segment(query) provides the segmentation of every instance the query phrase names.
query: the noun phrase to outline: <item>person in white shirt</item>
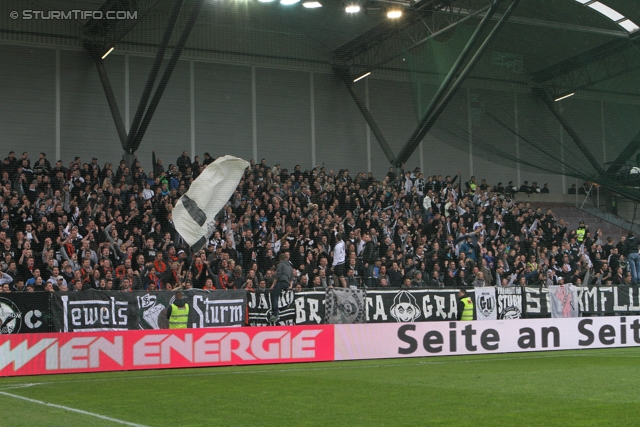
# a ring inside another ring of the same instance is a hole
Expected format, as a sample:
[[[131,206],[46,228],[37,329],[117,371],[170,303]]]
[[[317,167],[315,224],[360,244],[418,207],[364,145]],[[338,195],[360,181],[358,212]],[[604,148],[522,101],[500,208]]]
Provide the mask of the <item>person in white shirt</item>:
[[[146,200],[144,201],[152,199],[155,193],[150,187],[150,184],[147,182],[146,184],[145,182],[145,187],[143,191],[143,199]]]
[[[425,196],[423,200],[423,207],[425,212],[428,212],[432,207],[432,193],[430,189]]]
[[[345,244],[341,233],[336,233],[336,240],[337,242],[332,253],[333,258],[333,262],[332,266],[334,275],[338,278],[342,286],[346,288],[345,271],[345,261],[346,257]]]

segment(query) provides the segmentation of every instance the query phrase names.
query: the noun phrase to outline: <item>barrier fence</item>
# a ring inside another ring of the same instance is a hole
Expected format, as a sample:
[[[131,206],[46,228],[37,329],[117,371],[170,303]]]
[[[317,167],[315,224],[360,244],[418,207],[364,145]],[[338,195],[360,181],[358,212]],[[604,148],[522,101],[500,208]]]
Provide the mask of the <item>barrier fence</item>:
[[[2,334],[130,330],[167,328],[166,308],[171,304],[174,294],[170,292],[114,292],[87,291],[56,293],[9,293],[0,295],[0,318]],[[332,291],[283,292],[278,299],[280,315],[277,325],[283,326],[337,323],[400,323],[456,320],[459,311],[457,289],[418,289],[406,290],[370,289],[365,291],[338,290]],[[476,319],[483,320],[552,317],[555,303],[557,317],[579,312],[581,316],[593,316],[621,314],[640,314],[640,288],[636,286],[598,286],[578,287],[568,286],[561,289],[537,287],[480,288],[467,290],[471,297],[475,298]],[[272,311],[270,295],[266,292],[192,290],[183,292],[190,307],[189,328],[202,328],[226,326],[267,326]],[[331,309],[327,311],[328,301]]]

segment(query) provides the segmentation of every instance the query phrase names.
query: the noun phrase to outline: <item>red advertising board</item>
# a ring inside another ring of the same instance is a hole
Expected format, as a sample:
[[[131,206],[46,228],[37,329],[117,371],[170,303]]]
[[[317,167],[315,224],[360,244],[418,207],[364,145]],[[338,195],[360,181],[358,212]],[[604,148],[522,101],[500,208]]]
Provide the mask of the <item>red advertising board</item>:
[[[334,360],[334,325],[318,325],[260,328],[231,328],[102,332],[0,335],[0,376],[29,375],[150,369],[303,362]]]

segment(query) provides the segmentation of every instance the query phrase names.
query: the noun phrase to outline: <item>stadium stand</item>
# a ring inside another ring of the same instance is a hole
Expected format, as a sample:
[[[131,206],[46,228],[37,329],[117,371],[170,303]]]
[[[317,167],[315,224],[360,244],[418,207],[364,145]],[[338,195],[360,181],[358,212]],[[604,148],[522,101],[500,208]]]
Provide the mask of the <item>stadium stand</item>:
[[[12,151],[3,161],[0,172],[2,177],[0,243],[3,292],[108,290],[213,289],[268,289],[273,281],[278,252],[288,251],[297,275],[295,291],[333,286],[416,288],[433,287],[546,285],[563,276],[566,283],[620,284],[626,279],[628,248],[623,235],[619,242],[575,218],[581,211],[573,211],[570,224],[555,214],[569,214],[568,208],[558,207],[554,210],[515,201],[513,192],[539,192],[535,185],[517,188],[488,185],[485,180],[460,183],[460,176],[423,175],[418,167],[411,171],[391,171],[380,181],[364,171],[351,176],[349,169],[336,171],[321,167],[303,171],[298,164],[290,171],[280,165],[268,166],[266,160],[252,161],[232,198],[217,217],[215,230],[205,250],[194,254],[182,240],[172,222],[172,208],[198,174],[214,159],[206,152],[203,161],[191,161],[186,152],[166,168],[153,156],[153,172],[146,174],[136,159],[132,165],[106,163],[101,167],[96,158],[84,164],[78,156],[66,167],[58,160],[53,167],[42,152],[33,164],[27,152],[18,157]],[[346,242],[345,278],[339,281],[332,268],[332,256],[338,232]]]

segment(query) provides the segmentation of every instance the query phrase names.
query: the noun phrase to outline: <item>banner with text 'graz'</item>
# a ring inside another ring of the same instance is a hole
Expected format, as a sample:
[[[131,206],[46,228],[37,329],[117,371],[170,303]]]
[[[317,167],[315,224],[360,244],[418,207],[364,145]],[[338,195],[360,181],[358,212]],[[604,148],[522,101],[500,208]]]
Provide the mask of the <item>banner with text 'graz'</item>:
[[[452,289],[412,289],[410,290],[367,290],[365,309],[367,323],[400,322],[400,323],[430,321],[456,320],[458,312],[458,290]],[[474,290],[468,290],[469,297],[473,298]]]

